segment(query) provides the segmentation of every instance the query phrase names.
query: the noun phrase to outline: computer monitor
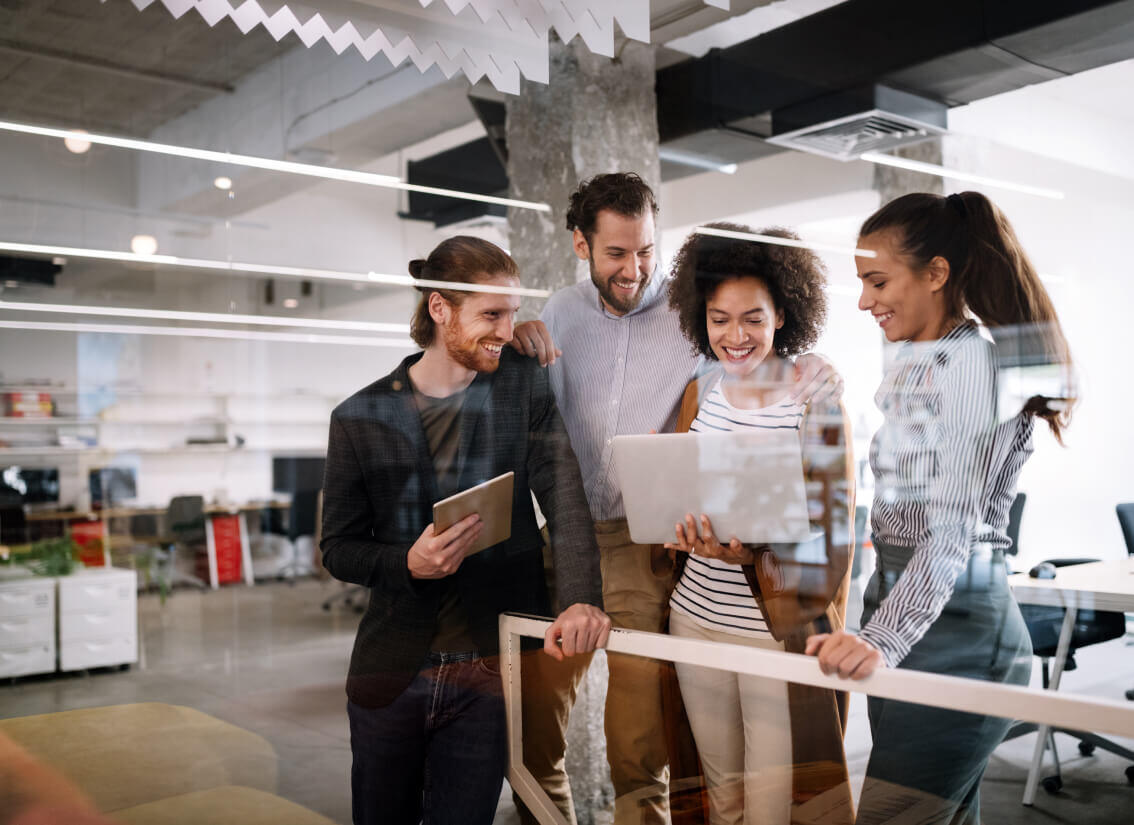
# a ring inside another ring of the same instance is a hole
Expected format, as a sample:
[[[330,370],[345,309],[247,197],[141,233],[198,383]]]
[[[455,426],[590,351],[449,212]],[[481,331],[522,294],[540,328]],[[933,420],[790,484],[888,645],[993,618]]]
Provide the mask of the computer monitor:
[[[27,504],[36,504],[55,503],[59,501],[60,488],[58,468],[31,468],[14,465],[0,469],[0,502],[7,506],[19,506]]]
[[[292,494],[302,491],[317,491],[322,489],[325,460],[323,457],[302,457],[274,456],[272,468],[272,484],[274,492]]]
[[[92,508],[108,507],[135,499],[137,495],[135,470],[131,467],[116,466],[90,470],[88,482]]]

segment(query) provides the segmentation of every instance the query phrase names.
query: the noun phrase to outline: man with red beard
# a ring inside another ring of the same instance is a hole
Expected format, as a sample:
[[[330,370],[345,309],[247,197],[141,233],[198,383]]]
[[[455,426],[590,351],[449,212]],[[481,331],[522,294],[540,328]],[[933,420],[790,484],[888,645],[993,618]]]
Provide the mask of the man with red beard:
[[[359,627],[346,682],[352,751],[353,818],[355,823],[489,823],[493,820],[506,766],[506,731],[498,656],[497,615],[506,611],[550,615],[539,533],[529,490],[536,495],[552,538],[561,612],[545,635],[543,649],[557,661],[605,646],[611,623],[602,610],[598,551],[578,468],[544,368],[510,350],[519,283],[515,262],[498,247],[477,238],[458,236],[441,243],[426,259],[410,262],[410,273],[420,280],[451,282],[455,288],[426,287],[411,326],[411,336],[425,351],[406,358],[392,373],[348,398],[332,413],[324,487],[323,563],[335,578],[371,587],[370,603]],[[515,473],[510,539],[468,556],[484,525],[475,514],[437,535],[431,522],[433,503],[511,470]],[[460,288],[475,283],[481,292]]]

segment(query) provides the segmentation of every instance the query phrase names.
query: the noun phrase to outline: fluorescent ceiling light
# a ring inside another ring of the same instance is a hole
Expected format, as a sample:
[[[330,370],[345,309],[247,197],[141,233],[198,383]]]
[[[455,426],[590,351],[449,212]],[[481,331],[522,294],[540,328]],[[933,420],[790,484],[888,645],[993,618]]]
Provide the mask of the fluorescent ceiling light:
[[[117,317],[214,323],[223,323],[359,331],[408,334],[410,325],[404,324],[270,316],[119,307],[40,303],[36,302],[13,302],[0,300],[0,310]]]
[[[661,160],[691,167],[720,172],[731,175],[737,171],[737,163],[723,163],[695,154],[661,147],[658,153]]]
[[[782,237],[699,226],[693,230],[698,234],[731,239],[754,241],[789,247],[808,249],[820,252],[827,252],[872,258],[877,256],[873,250],[861,249],[808,242]]]
[[[873,163],[947,178],[1059,200],[1065,197],[1062,191],[997,179],[973,173],[952,169],[938,165],[875,152],[867,152],[861,155],[861,159]]]
[[[385,284],[410,287],[442,288],[458,291],[510,294],[531,297],[549,297],[549,290],[479,284],[460,284],[442,281],[416,280],[408,275],[387,274],[374,272],[362,273],[206,259],[183,258],[169,255],[143,255],[117,251],[0,241],[0,251],[104,260],[221,271],[245,275],[267,275],[297,278]]]
[[[307,333],[284,333],[192,327],[177,327],[116,324],[76,323],[49,323],[0,320],[0,329],[66,332],[86,332],[128,335],[149,335],[173,337],[191,337],[263,341],[283,343],[325,344],[355,346],[411,348],[417,346],[408,338],[393,339],[357,336],[338,336]]]
[[[140,234],[134,236],[131,240],[131,250],[136,254],[140,256],[152,256],[156,253],[158,246],[157,241],[153,236],[149,235]]]
[[[85,133],[82,139],[94,144],[206,161],[320,178],[424,193],[545,212],[551,212],[548,204],[511,199],[407,183],[396,177],[382,174],[209,150],[114,136]],[[0,120],[0,130],[46,137],[67,139],[75,131]]]

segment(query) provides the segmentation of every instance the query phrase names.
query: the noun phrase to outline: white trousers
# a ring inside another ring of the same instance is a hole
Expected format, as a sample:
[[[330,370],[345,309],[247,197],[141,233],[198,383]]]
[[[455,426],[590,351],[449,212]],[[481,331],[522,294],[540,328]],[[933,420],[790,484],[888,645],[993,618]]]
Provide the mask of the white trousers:
[[[711,825],[788,825],[792,796],[792,751],[786,682],[727,671],[677,663],[676,672],[708,788]],[[783,650],[783,645],[773,640],[752,638],[706,628],[678,612],[670,613],[670,635],[730,643],[770,650]]]

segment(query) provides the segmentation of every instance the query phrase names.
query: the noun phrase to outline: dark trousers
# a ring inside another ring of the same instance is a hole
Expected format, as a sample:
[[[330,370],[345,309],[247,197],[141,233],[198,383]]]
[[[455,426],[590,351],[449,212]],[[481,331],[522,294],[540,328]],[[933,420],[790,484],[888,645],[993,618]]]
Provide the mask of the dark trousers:
[[[882,825],[904,815],[932,825],[980,825],[980,783],[992,752],[1003,741],[1012,720],[946,710],[899,701],[869,697],[868,708],[873,744],[858,808],[857,825]],[[1028,684],[1031,666],[1031,644],[1020,611],[1008,587],[1002,552],[976,549],[940,616],[898,667],[906,669],[1022,685]],[[864,597],[864,625],[900,576],[913,551],[876,542],[879,565]]]
[[[370,710],[348,701],[352,755],[352,805],[354,825],[459,825],[489,825],[493,821],[507,764],[507,738],[501,679],[496,658],[486,659],[473,654],[432,653],[407,689],[389,706]]]

